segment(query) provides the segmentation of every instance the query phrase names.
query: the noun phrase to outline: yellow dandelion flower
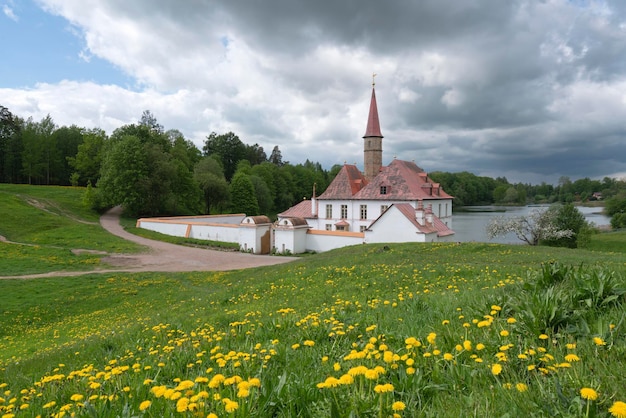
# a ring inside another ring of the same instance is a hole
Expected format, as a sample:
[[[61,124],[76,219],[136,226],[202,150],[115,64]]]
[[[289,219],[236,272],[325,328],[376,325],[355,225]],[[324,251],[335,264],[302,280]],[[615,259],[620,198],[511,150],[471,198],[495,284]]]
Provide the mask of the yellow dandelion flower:
[[[544,334],[540,334],[539,337],[539,339],[543,340],[547,340],[549,337],[548,335]]]
[[[305,340],[303,344],[308,347],[313,347],[315,344],[315,342],[311,340]]]
[[[519,392],[526,392],[528,390],[528,386],[524,383],[520,383],[522,382],[516,384],[516,388],[518,391]]]
[[[181,381],[175,389],[175,390],[179,391],[183,391],[191,388],[194,386],[194,382],[190,380],[183,380],[185,381]]]
[[[432,332],[427,336],[427,340],[431,345],[434,344],[437,336],[437,334],[433,332]]]
[[[450,323],[450,321],[448,320],[443,320],[442,323],[442,325],[449,325]]]
[[[379,375],[379,373],[374,369],[368,369],[365,373],[365,378],[369,380],[374,380],[378,379]]]
[[[463,348],[467,351],[471,351],[472,347],[472,345],[471,341],[467,340],[466,339],[463,343]]]
[[[46,409],[54,407],[56,405],[56,401],[53,401],[49,402],[43,405],[43,409]]]
[[[500,331],[500,336],[505,337],[509,336],[509,331],[505,330],[501,330],[503,331]]]
[[[79,402],[83,400],[84,398],[85,397],[81,394],[74,394],[70,397],[70,401],[71,400],[75,402]]]
[[[416,369],[412,367],[408,367],[406,370],[407,375],[411,375],[415,374],[416,370]]]
[[[403,411],[406,407],[406,406],[403,402],[399,401],[397,401],[392,404],[392,410],[397,412],[398,411]]]
[[[483,350],[485,347],[485,345],[481,343],[478,343],[476,346],[476,350],[479,351]]]
[[[594,337],[593,340],[594,344],[596,344],[598,346],[602,346],[606,345],[606,343],[602,338],[598,337]]]
[[[209,413],[207,416],[207,418],[218,418],[218,415],[214,413]]]
[[[294,350],[298,349],[300,346],[301,345],[297,343],[295,344],[294,344],[290,347]]]
[[[586,387],[580,389],[580,394],[581,398],[592,401],[597,400],[598,396],[598,393],[594,389]]]
[[[454,356],[450,353],[445,353],[443,357],[445,361],[446,360],[449,361],[454,359]]]
[[[151,406],[151,402],[150,400],[146,400],[140,403],[139,408],[140,411],[144,411],[150,407]]]
[[[500,374],[502,370],[502,366],[500,364],[496,363],[497,364],[493,364],[491,368],[491,371],[494,376],[496,376]]]
[[[609,409],[609,411],[614,417],[619,418],[626,418],[626,403],[621,401],[617,401],[613,403],[613,404]]]
[[[509,324],[514,324],[518,321],[515,318],[511,317],[509,317],[506,322]]]
[[[338,371],[341,370],[341,365],[338,363],[334,363],[333,367],[334,371]]]
[[[374,391],[377,393],[384,393],[393,392],[394,388],[392,384],[388,383],[386,384],[379,384],[374,387]]]
[[[227,398],[225,398],[222,400],[224,403],[224,407],[226,411],[226,412],[231,413],[238,409],[239,406],[238,403]]]
[[[567,349],[571,350],[576,349],[576,343],[567,343],[566,346]]]

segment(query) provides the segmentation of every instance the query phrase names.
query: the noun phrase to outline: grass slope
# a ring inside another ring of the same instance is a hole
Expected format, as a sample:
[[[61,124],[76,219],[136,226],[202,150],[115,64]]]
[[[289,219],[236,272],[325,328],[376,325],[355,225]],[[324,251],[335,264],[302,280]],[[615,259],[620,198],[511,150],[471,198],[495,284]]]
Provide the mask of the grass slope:
[[[42,273],[49,271],[73,271],[88,270],[99,264],[101,255],[84,253],[73,254],[71,250],[76,249],[98,250],[113,253],[136,252],[141,248],[137,245],[111,235],[99,226],[99,215],[91,210],[86,209],[82,203],[83,188],[32,186],[0,184],[0,234],[8,240],[22,244],[18,245],[0,242],[0,276]]]
[[[0,281],[0,416],[62,416],[183,416],[292,417],[451,416],[610,416],[626,409],[626,388],[623,383],[626,327],[624,321],[625,253],[474,243],[443,244],[362,245],[311,256],[291,264],[231,272],[171,274],[152,273]]]

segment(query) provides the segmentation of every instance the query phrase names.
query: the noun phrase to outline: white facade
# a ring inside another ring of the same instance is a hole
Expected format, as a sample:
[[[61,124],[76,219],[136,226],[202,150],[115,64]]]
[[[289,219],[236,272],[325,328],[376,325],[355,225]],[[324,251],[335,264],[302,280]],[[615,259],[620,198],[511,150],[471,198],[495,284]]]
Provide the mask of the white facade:
[[[416,210],[418,206],[418,201],[405,202],[384,200],[317,200],[317,205],[312,201],[312,207],[318,206],[317,211],[317,217],[313,217],[305,218],[308,223],[314,230],[331,231],[338,230],[337,225],[343,221],[349,225],[343,231],[354,232],[363,232],[389,208],[394,204],[403,203],[410,203]],[[439,200],[430,200],[426,203],[432,205],[432,211],[448,228],[452,229],[452,199],[443,199]]]

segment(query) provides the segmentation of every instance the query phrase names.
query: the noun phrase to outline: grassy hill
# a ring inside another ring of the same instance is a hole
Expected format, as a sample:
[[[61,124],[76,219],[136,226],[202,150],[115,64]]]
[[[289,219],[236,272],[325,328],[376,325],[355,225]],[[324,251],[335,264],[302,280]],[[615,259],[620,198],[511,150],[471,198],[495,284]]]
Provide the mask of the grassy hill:
[[[618,414],[626,401],[624,300],[626,253],[626,234],[595,234],[591,251],[493,244],[433,244],[363,245],[315,255],[291,264],[231,272],[110,274],[28,280],[0,280],[0,416],[152,416],[288,417],[453,416],[611,416],[610,410]],[[79,248],[132,251],[138,248],[109,236],[96,225],[97,215],[81,208],[81,189],[0,185],[0,236],[41,248],[42,253],[14,249],[19,246],[0,242],[0,272],[87,269],[98,261],[98,256],[74,256],[68,249]]]

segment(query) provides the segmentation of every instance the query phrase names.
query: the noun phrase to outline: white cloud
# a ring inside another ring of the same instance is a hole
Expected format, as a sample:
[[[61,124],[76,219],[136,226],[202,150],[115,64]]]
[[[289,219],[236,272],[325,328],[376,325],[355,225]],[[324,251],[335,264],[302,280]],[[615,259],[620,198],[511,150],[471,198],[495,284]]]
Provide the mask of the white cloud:
[[[2,10],[5,16],[10,19],[16,22],[20,21],[18,17],[15,13],[12,7],[8,4],[4,4],[2,7]]]

